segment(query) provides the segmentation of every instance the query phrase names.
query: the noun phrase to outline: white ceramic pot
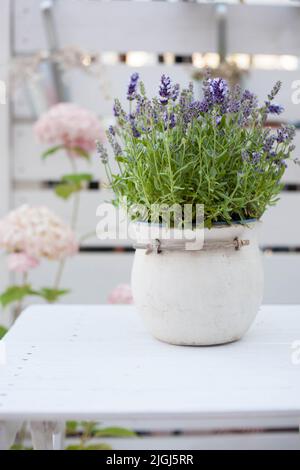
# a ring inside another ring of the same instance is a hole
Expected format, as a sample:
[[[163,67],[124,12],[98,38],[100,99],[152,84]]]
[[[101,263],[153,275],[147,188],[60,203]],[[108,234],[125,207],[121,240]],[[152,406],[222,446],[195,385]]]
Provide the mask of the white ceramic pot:
[[[263,272],[257,237],[257,222],[252,222],[246,225],[217,226],[209,230],[205,228],[204,235],[205,245],[212,248],[195,251],[163,251],[159,254],[153,252],[147,255],[145,249],[136,249],[132,273],[132,285],[134,301],[149,331],[159,340],[178,345],[215,345],[236,341],[244,335],[254,321],[262,300],[263,290]],[[236,250],[233,246],[228,247],[235,238],[249,241],[249,245]]]

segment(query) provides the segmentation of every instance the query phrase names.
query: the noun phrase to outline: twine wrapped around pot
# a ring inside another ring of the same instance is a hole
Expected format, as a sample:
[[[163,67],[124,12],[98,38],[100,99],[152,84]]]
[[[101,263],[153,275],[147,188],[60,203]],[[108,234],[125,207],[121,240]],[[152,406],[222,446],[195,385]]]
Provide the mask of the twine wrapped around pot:
[[[156,239],[147,243],[136,243],[134,246],[135,249],[146,249],[146,254],[154,253],[159,254],[163,251],[186,251],[186,240],[164,240]],[[250,240],[243,240],[236,237],[231,241],[220,241],[204,243],[200,249],[190,250],[191,251],[213,250],[218,249],[229,248],[233,248],[236,250],[240,250],[241,248],[250,244]]]

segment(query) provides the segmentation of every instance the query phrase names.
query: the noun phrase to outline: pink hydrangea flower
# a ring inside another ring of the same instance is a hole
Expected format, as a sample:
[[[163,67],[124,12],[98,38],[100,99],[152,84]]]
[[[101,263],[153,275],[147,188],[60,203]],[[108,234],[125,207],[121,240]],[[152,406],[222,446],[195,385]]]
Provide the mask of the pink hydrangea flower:
[[[4,218],[0,222],[0,247],[10,253],[26,253],[26,255],[37,259],[44,258],[52,260],[60,260],[77,252],[78,248],[74,233],[65,223],[46,207],[32,207],[24,205],[12,211]]]
[[[34,132],[40,142],[53,145],[62,145],[68,148],[79,148],[87,152],[94,151],[96,144],[96,140],[103,140],[104,135],[97,116],[92,112],[72,103],[59,103],[41,116],[34,126]]]
[[[133,300],[132,293],[130,285],[126,284],[120,284],[111,292],[108,298],[108,303],[111,304],[133,304]]]
[[[31,256],[26,253],[22,252],[23,253],[13,253],[9,255],[7,263],[8,267],[9,270],[14,272],[25,273],[32,269],[36,268],[39,264],[39,260]]]

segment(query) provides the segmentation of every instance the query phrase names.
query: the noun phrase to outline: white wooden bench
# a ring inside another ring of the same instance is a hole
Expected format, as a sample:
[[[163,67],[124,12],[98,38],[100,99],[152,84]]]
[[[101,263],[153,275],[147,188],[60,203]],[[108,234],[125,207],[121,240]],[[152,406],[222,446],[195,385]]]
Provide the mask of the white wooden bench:
[[[129,426],[135,429],[153,431],[168,431],[181,430],[190,436],[137,439],[128,444],[132,448],[176,448],[253,447],[300,448],[299,426],[300,422],[300,306],[263,306],[255,324],[243,340],[228,345],[215,347],[178,347],[162,343],[152,338],[145,329],[133,306],[104,306],[34,306],[25,311],[2,342],[1,350],[6,349],[6,361],[0,368],[0,439],[2,448],[7,448],[12,444],[16,432],[24,421],[31,423],[33,442],[36,449],[57,449],[61,447],[65,420],[98,420],[110,425]],[[260,430],[259,434],[253,434],[253,430]]]

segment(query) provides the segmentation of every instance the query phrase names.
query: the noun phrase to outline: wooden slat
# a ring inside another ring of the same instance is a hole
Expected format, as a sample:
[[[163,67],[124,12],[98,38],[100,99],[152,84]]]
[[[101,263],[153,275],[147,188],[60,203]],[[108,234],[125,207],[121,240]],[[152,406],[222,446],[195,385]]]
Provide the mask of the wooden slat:
[[[175,51],[185,53],[190,52],[200,47],[204,50],[215,50],[215,30],[214,7],[209,5],[199,7],[199,5],[169,4],[165,2],[151,2],[143,3],[119,1],[107,2],[88,2],[84,0],[56,0],[55,5],[55,16],[60,46],[77,44],[84,48],[100,51],[114,51],[141,50],[154,52]],[[40,0],[15,0],[15,52],[29,52],[45,47],[45,38],[39,8]]]
[[[228,33],[228,48],[230,52],[250,53],[259,54],[292,54],[299,55],[299,48],[296,44],[295,39],[299,34],[300,9],[295,4],[295,9],[288,6],[260,5],[240,5],[238,6],[229,6]]]
[[[10,149],[10,110],[8,102],[9,101],[8,96],[0,96],[0,132],[1,154],[0,158],[1,162],[0,179],[0,218],[4,216],[9,209],[10,204],[11,190],[10,171],[11,167],[10,164],[11,160]],[[10,30],[11,24],[10,20],[11,6],[9,0],[5,0],[1,2],[0,29],[0,80],[4,82],[7,86],[8,80],[8,65],[10,58]],[[4,261],[1,253],[0,262],[0,293],[8,283],[9,277],[4,265]],[[0,310],[0,324],[8,323],[8,315],[3,314],[1,307]]]
[[[299,70],[292,71],[270,70],[256,70],[258,69],[249,71],[249,74],[244,77],[243,84],[244,87],[249,89],[257,94],[261,102],[264,102],[273,85],[278,80],[282,81],[282,87],[276,99],[276,101],[284,106],[284,113],[276,120],[292,120],[299,121],[299,104],[294,104],[292,101],[292,96],[293,90],[292,85],[294,81],[299,80]]]
[[[170,51],[180,53],[216,51],[216,18],[214,5],[186,3],[148,2],[126,2],[122,1],[104,2],[88,2],[84,0],[56,0],[55,5],[55,17],[60,45],[79,44],[86,49],[118,51],[139,50],[158,52]],[[298,54],[300,10],[296,6],[248,5],[230,5],[228,9],[228,40],[229,52],[234,52]],[[45,47],[45,38],[39,8],[39,0],[15,0],[15,50],[19,53],[34,51]]]
[[[17,124],[13,126],[13,143],[12,148],[13,152],[13,173],[14,179],[20,182],[29,181],[33,181],[37,182],[41,181],[58,180],[62,175],[70,172],[70,163],[63,152],[50,156],[46,161],[41,159],[41,154],[48,147],[39,144],[34,137],[31,123],[25,124]],[[96,180],[106,181],[105,169],[96,155],[93,154],[90,165],[85,161],[78,159],[78,171],[91,172]],[[300,184],[300,165],[297,165],[290,161],[286,172],[283,178],[283,182],[293,184]],[[293,153],[293,158],[300,157],[300,131],[297,131],[295,142],[297,148]],[[112,156],[111,161],[114,171],[117,171],[116,165],[113,164],[114,161]]]
[[[285,192],[281,194],[281,198],[277,205],[269,208],[264,215],[262,224],[260,241],[262,246],[273,246],[271,245],[280,246],[300,246],[300,220],[299,216],[300,206],[300,192]]]
[[[194,450],[300,450],[300,444],[299,433],[295,432],[279,433],[281,432],[265,434],[264,432],[251,434],[224,434],[212,436],[188,436],[152,437],[145,437],[134,439],[105,439],[105,442],[111,445],[114,450],[150,450],[185,450],[189,451]]]
[[[166,65],[162,64],[138,67],[131,67],[124,64],[116,64],[118,65],[103,66],[96,76],[84,72],[78,69],[72,69],[64,74],[64,81],[67,85],[70,100],[96,112],[102,118],[112,117],[113,98],[119,98],[126,109],[128,105],[126,98],[127,87],[130,75],[136,70],[140,73],[140,77],[144,81],[148,95],[153,96],[157,95],[161,76],[163,74],[169,75],[173,81],[185,86],[192,80],[193,73],[196,69],[187,64]],[[261,102],[264,102],[274,83],[278,80],[282,80],[282,88],[276,100],[284,106],[285,110],[282,119],[287,120],[299,120],[299,105],[292,103],[292,83],[300,78],[298,71],[263,70],[251,69],[248,74],[244,76],[242,85],[257,94]],[[14,114],[15,118],[35,118],[29,93],[26,87],[16,89],[13,96]],[[195,97],[199,98],[201,94],[201,85],[195,81]]]
[[[96,254],[92,253],[90,254],[80,254],[72,258],[67,261],[61,284],[62,288],[70,289],[70,293],[62,298],[61,303],[94,304],[106,303],[109,293],[119,284],[130,283],[131,268],[133,259],[132,253],[108,253]],[[30,274],[30,280],[33,286],[43,286],[48,287],[53,285],[57,268],[57,262],[44,262],[41,266]]]
[[[300,254],[265,254],[263,259],[265,276],[264,299],[264,304],[300,304],[299,274],[300,270]]]
[[[73,171],[69,160],[64,152],[60,152],[47,158],[46,160],[41,158],[42,153],[48,146],[39,144],[35,138],[31,124],[18,124],[13,127],[13,165],[14,179],[20,181],[34,181],[38,182],[43,181],[59,180],[62,175],[74,172]],[[77,163],[78,171],[93,174],[95,180],[105,179],[105,171],[103,165],[94,153],[90,163],[83,159],[77,158]]]
[[[94,76],[77,69],[72,69],[64,74],[64,81],[67,86],[71,101],[94,111],[102,118],[111,117],[114,98],[119,98],[124,106],[128,107],[128,102],[126,99],[126,94],[130,76],[135,69],[124,64],[119,64],[112,66],[103,66],[98,76]],[[164,65],[146,66],[137,69],[146,86],[147,92],[149,96],[153,96],[157,95],[161,76],[164,73],[170,75],[174,81],[186,86],[191,79],[192,75],[192,67],[189,65],[179,65]],[[29,98],[28,90],[24,87],[15,91],[13,99],[15,117],[22,118],[33,118],[34,116],[32,105]]]
[[[97,225],[100,221],[100,217],[96,217],[96,211],[99,205],[113,200],[113,195],[111,191],[107,190],[82,191],[79,212],[78,224],[76,232],[79,239],[87,234],[95,233]],[[66,201],[56,196],[52,190],[34,190],[30,191],[24,190],[16,190],[14,196],[14,203],[15,207],[25,204],[36,206],[45,205],[49,207],[67,223],[71,223],[71,216],[73,203],[72,198]],[[96,235],[88,237],[82,244],[85,246],[101,246],[105,247],[109,246],[132,246],[132,242],[128,240],[111,240],[113,239],[97,240]]]
[[[275,206],[268,209],[263,218],[263,222],[261,226],[260,242],[262,246],[300,246],[300,220],[298,216],[300,204],[300,193],[294,192],[285,192],[281,194],[281,199]],[[47,205],[62,217],[64,220],[69,221],[72,207],[72,201],[65,201],[55,196],[51,190],[41,190],[33,191],[19,190],[15,192],[14,202],[15,206],[27,203],[31,205]],[[96,216],[96,210],[99,204],[112,199],[112,193],[105,191],[85,191],[82,195],[80,209],[78,231],[80,235],[91,232],[96,226],[99,220]],[[95,244],[97,239],[92,239],[86,244]]]
[[[7,89],[5,95],[0,97],[0,131],[1,153],[0,189],[0,218],[8,210],[10,197],[10,146],[9,137],[10,133],[9,128],[10,123],[8,91]],[[0,79],[7,88],[8,80],[8,65],[10,58],[10,26],[10,4],[9,0],[4,0],[1,4],[0,27]]]

